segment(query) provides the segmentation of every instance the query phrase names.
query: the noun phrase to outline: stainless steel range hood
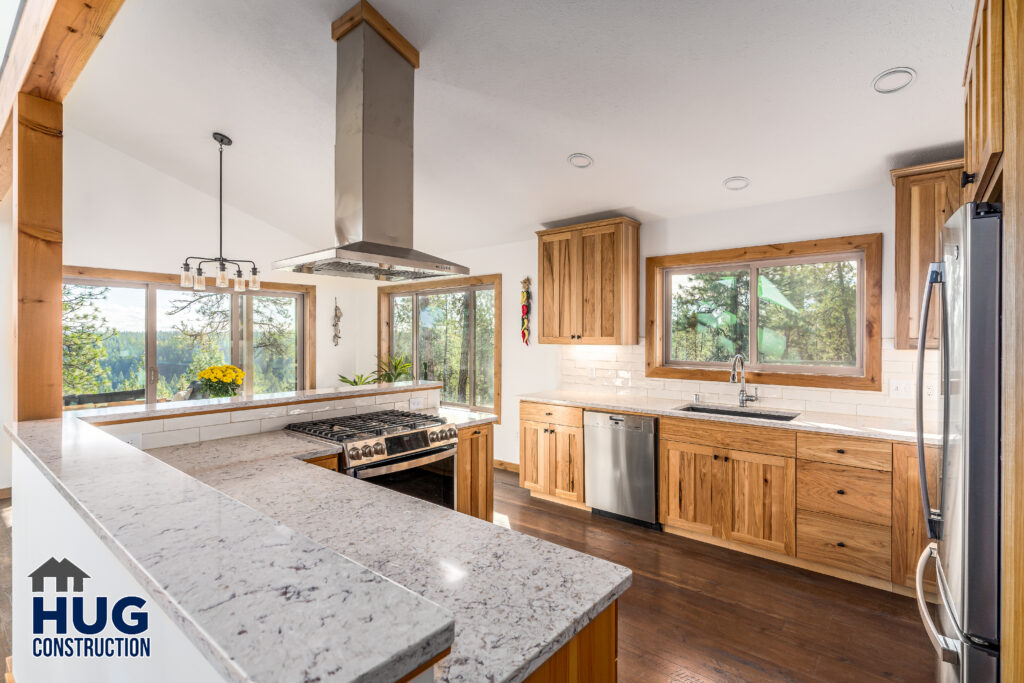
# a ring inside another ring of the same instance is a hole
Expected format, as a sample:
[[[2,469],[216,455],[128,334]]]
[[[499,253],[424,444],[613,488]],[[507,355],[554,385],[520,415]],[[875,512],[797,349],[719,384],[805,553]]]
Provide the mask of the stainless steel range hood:
[[[274,268],[279,270],[391,281],[470,273],[467,267],[413,249],[413,115],[415,66],[373,27],[390,28],[392,44],[398,38],[415,54],[414,49],[373,9],[373,16],[356,15],[356,25],[338,35],[338,25],[367,5],[363,2],[334,24],[337,47],[336,131],[335,152],[335,216],[334,247],[274,262]]]

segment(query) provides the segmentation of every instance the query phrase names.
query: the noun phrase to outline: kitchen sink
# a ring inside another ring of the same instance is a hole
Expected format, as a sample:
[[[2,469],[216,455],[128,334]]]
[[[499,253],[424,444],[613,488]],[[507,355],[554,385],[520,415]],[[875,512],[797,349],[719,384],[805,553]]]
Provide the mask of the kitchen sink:
[[[683,412],[740,417],[779,421],[790,421],[796,418],[800,413],[784,411],[773,411],[760,409],[715,405],[686,404],[673,409]]]

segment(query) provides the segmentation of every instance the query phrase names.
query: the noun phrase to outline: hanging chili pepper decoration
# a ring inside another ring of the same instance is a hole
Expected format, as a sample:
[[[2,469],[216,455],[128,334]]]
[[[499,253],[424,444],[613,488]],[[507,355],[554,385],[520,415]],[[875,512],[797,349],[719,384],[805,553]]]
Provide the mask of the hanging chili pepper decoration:
[[[529,319],[531,304],[531,278],[528,276],[521,281],[522,290],[521,295],[521,334],[524,345],[529,345],[529,337],[530,333],[529,326]]]

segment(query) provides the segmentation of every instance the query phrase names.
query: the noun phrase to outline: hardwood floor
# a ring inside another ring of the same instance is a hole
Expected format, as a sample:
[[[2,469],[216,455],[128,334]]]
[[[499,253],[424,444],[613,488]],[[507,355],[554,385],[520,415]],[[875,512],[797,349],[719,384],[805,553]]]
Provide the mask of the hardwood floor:
[[[606,518],[564,506],[530,498],[512,472],[495,471],[495,512],[506,515],[513,529],[628,566],[634,571],[633,585],[619,600],[619,681],[685,683],[709,681],[931,681],[935,679],[934,655],[919,619],[914,601],[908,598]]]

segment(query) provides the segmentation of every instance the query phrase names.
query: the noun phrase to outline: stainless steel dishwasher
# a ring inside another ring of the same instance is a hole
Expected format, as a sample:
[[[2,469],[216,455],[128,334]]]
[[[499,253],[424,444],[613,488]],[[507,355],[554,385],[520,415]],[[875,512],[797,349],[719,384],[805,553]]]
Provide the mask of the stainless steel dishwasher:
[[[651,417],[584,411],[585,502],[594,512],[620,518],[657,528],[657,481],[656,419]]]

